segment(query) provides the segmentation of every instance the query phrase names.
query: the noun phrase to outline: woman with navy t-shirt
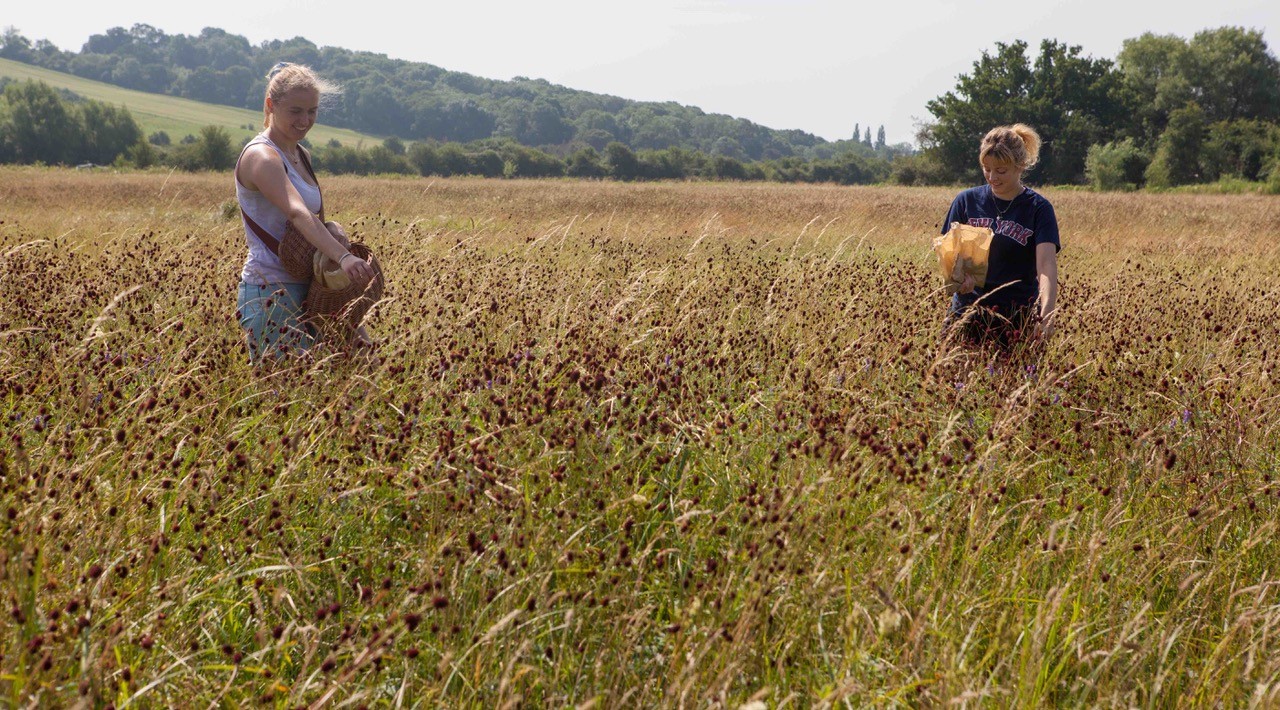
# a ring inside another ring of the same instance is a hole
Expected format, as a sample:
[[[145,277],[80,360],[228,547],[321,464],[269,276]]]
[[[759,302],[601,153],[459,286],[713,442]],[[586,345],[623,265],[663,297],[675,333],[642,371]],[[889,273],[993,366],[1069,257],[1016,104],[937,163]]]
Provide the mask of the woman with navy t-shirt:
[[[1028,333],[1043,339],[1052,332],[1058,285],[1057,252],[1061,249],[1057,219],[1052,205],[1041,195],[1022,183],[1023,174],[1037,163],[1041,140],[1035,130],[1025,124],[992,128],[981,141],[979,156],[986,184],[962,191],[953,201],[941,228],[944,235],[954,222],[992,229],[993,233],[985,285],[979,288],[969,276],[953,297],[947,319],[947,326],[962,322],[964,335],[970,340],[989,341],[1008,348]]]

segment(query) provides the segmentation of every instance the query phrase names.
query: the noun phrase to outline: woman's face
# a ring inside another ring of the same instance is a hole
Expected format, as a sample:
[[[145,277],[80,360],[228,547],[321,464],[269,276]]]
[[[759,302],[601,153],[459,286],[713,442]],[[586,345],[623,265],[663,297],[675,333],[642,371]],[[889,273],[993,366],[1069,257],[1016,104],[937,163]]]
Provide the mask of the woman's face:
[[[984,177],[996,195],[1005,198],[1016,195],[1021,189],[1021,178],[1024,171],[1011,164],[997,161],[988,155],[981,160]]]
[[[320,98],[319,91],[315,89],[299,88],[288,92],[278,101],[272,101],[268,98],[268,106],[272,117],[271,128],[281,133],[287,138],[295,142],[301,141],[316,121]]]

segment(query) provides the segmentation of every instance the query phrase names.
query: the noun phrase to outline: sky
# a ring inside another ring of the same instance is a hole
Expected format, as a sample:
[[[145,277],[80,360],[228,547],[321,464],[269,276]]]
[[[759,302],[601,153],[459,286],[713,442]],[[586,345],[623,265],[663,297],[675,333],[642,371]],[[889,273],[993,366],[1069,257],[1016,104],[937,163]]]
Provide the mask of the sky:
[[[78,51],[90,35],[143,22],[170,34],[198,34],[203,27],[216,27],[247,38],[252,43],[303,36],[319,45],[369,51],[496,79],[526,76],[579,89],[640,100],[673,101],[743,118],[777,129],[799,129],[833,140],[851,137],[854,125],[884,127],[889,143],[912,142],[919,124],[931,119],[926,102],[954,88],[959,75],[969,73],[984,51],[994,52],[996,43],[1023,40],[1034,48],[1045,38],[1080,47],[1087,56],[1114,59],[1125,40],[1149,32],[1190,37],[1201,30],[1230,25],[1260,30],[1273,54],[1280,53],[1280,2],[1249,0],[1156,3],[1125,0],[972,1],[898,0],[864,3],[848,0],[653,0],[620,3],[607,0],[463,0],[406,2],[402,0],[304,0],[181,2],[170,0],[13,1],[0,16],[0,27],[14,27],[31,40],[47,39],[64,50]]]

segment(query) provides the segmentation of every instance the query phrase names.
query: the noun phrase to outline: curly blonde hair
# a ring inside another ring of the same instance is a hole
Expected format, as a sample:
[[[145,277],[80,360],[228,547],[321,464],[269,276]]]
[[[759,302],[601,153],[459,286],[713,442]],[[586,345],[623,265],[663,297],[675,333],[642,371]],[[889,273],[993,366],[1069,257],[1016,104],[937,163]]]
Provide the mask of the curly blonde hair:
[[[989,157],[997,163],[1013,166],[1019,170],[1029,170],[1037,164],[1042,143],[1040,136],[1033,128],[1025,124],[1020,123],[1006,126],[999,126],[990,130],[982,140],[979,153],[980,162]]]

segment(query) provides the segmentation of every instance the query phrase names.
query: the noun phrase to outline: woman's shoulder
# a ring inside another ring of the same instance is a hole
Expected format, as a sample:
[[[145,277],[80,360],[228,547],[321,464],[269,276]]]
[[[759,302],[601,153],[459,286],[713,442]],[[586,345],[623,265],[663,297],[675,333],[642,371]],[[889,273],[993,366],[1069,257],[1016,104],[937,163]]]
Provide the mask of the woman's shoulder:
[[[979,200],[984,197],[986,188],[985,184],[964,189],[958,193],[954,201],[957,202],[974,202]]]
[[[243,148],[243,157],[251,160],[255,162],[264,161],[268,163],[284,163],[277,150],[271,145],[264,141],[252,141]]]
[[[1031,187],[1026,187],[1025,190],[1031,204],[1036,207],[1046,206],[1052,209],[1052,205],[1046,197]]]

